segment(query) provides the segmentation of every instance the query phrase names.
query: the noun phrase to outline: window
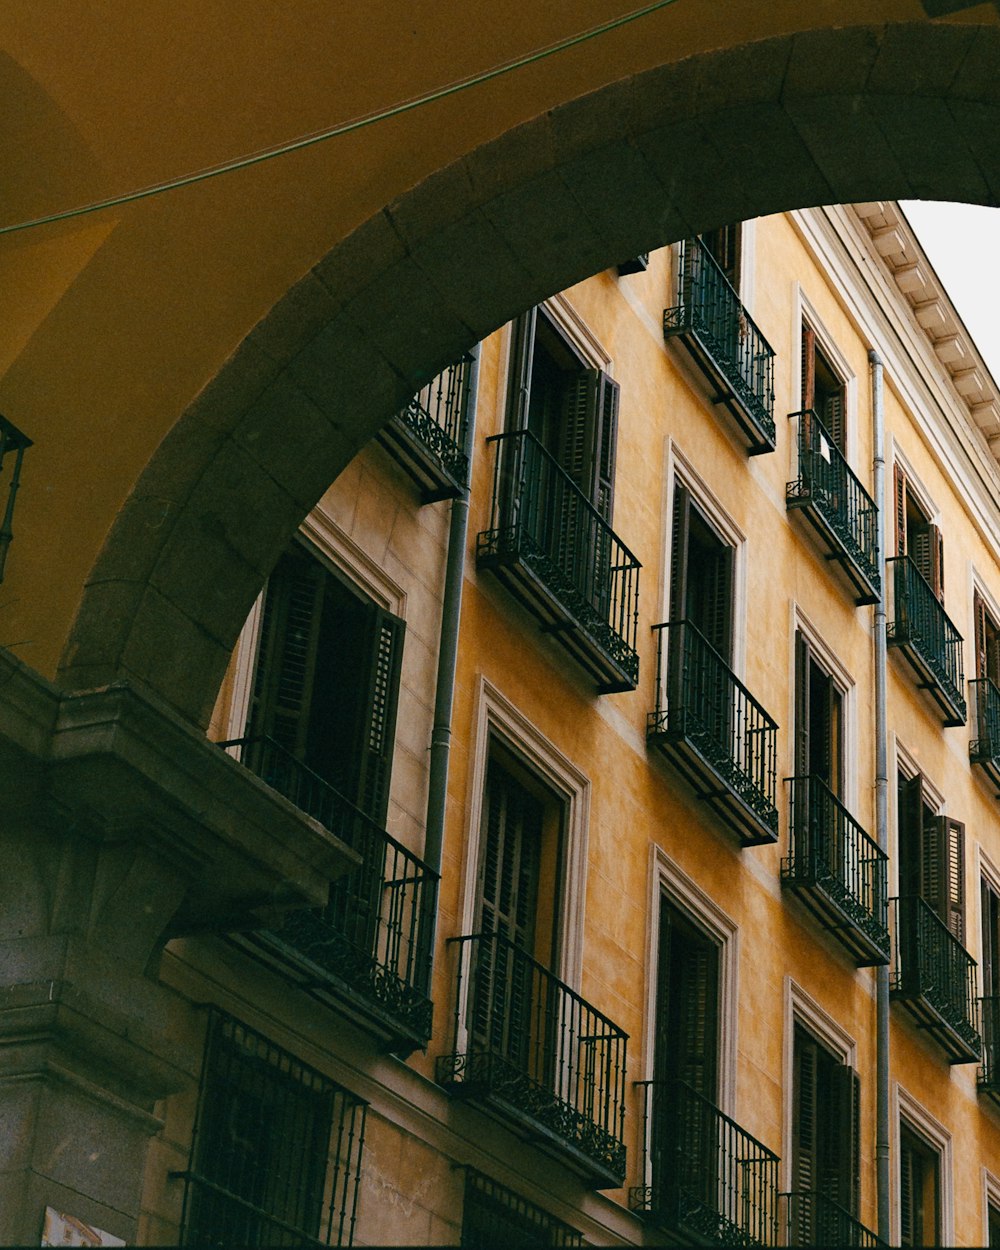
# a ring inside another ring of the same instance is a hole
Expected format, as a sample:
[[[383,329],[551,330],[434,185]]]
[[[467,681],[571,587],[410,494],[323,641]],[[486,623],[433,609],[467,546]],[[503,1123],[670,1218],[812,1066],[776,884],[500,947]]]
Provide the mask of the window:
[[[814,411],[836,447],[842,454],[846,454],[846,388],[831,362],[818,344],[815,330],[803,321],[801,335],[802,366],[801,371],[801,409]]]
[[[348,1245],[352,1244],[365,1121],[366,1105],[323,1075],[237,1020],[214,1009],[210,1015],[189,1169],[186,1173],[182,1245]]]
[[[961,822],[936,813],[925,798],[923,777],[919,774],[907,779],[900,773],[898,781],[898,843],[899,891],[901,896],[922,899],[935,913],[959,943],[964,943],[965,923],[964,826]]]
[[[932,1246],[941,1244],[941,1198],[940,1157],[938,1151],[905,1122],[901,1122],[899,1132],[900,1228],[900,1245],[905,1246]]]
[[[904,468],[897,462],[894,466],[894,482],[896,549],[897,556],[909,556],[940,602],[944,601],[944,577],[943,540],[940,529],[932,523],[924,507],[917,498]]]
[[[730,285],[736,293],[740,294],[740,272],[742,257],[742,223],[733,223],[704,233],[699,237],[725,276]]]
[[[524,313],[514,324],[508,403],[508,429],[527,430],[570,478],[606,522],[612,523],[619,400],[619,387],[603,370],[589,367],[558,322],[541,306]],[[574,518],[562,518],[562,530],[572,532]]]
[[[249,739],[270,738],[366,813],[376,824],[384,825],[388,801],[404,623],[331,571],[300,544],[296,544],[277,562],[264,595],[246,734]]]
[[[800,777],[818,778],[839,799],[843,799],[844,783],[844,696],[833,677],[820,662],[806,636],[800,631],[796,633],[795,714],[795,774]]]
[[[991,1248],[1000,1247],[1000,1208],[991,1201],[987,1208],[987,1230],[988,1238],[986,1244]]]
[[[469,1250],[485,1250],[504,1245],[522,1247],[526,1249],[585,1245],[579,1232],[512,1191],[473,1169],[466,1170],[461,1238],[460,1245]]]
[[[993,882],[984,875],[981,879],[982,973],[982,1006],[983,1058],[979,1076],[980,1089],[996,1098],[1000,1088],[1000,896]]]
[[[975,675],[977,679],[987,679],[1000,689],[1000,625],[980,592],[975,589],[973,599],[975,651]]]
[[[733,601],[734,547],[720,536],[694,500],[690,491],[679,479],[674,485],[671,543],[670,592],[670,620],[690,622],[727,664],[731,663],[733,640]]]
[[[843,1237],[843,1222],[831,1202],[856,1219],[859,1205],[860,1165],[859,1111],[860,1085],[857,1073],[841,1062],[797,1021],[793,1033],[791,1232],[794,1244],[837,1244]]]

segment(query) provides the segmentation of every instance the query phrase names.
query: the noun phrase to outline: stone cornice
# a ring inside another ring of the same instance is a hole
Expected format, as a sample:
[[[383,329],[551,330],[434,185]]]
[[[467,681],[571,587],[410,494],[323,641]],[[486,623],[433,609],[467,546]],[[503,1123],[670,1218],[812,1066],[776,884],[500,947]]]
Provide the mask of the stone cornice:
[[[866,230],[885,269],[908,305],[974,423],[985,439],[994,458],[1000,464],[1000,390],[900,208],[895,202],[865,202],[852,205],[853,210]]]

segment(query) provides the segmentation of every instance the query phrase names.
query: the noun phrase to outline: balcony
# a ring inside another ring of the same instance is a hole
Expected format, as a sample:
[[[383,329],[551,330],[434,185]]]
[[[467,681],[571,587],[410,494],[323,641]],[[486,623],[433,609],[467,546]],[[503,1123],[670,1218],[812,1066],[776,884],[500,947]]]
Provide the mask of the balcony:
[[[854,474],[814,410],[808,409],[789,415],[797,420],[798,477],[786,485],[786,506],[788,510],[799,510],[816,532],[824,546],[827,559],[840,567],[853,588],[858,606],[879,602],[881,581],[878,562],[878,515],[875,503]]]
[[[977,1007],[975,977],[976,963],[930,906],[919,896],[890,899],[890,917],[894,933],[895,961],[891,976],[890,997],[900,1002],[945,1051],[951,1063],[969,1063],[981,1060],[982,1044],[977,1024]]]
[[[3,578],[8,551],[13,537],[12,524],[16,497],[19,487],[24,454],[34,443],[5,417],[0,414],[0,477],[6,497],[0,503],[3,518],[0,522],[0,582]],[[2,473],[6,464],[6,478]]]
[[[853,1250],[875,1250],[886,1245],[880,1238],[841,1206],[820,1192],[810,1191],[799,1191],[780,1195],[782,1210],[782,1226],[785,1231],[784,1245],[791,1247],[830,1246],[844,1247]]]
[[[821,778],[813,776],[802,776],[789,779],[791,791],[789,855],[782,860],[782,884],[796,894],[822,925],[848,949],[859,966],[886,965],[890,959],[890,941],[887,923],[887,856],[858,824]]]
[[[1000,690],[989,678],[978,678],[969,682],[973,732],[974,736],[970,744],[970,761],[979,765],[995,786],[1000,787]]]
[[[887,559],[893,577],[894,613],[888,627],[888,646],[898,647],[917,675],[920,688],[928,692],[944,714],[944,726],[955,727],[966,723],[966,704],[962,693],[964,683],[962,649],[963,640],[948,617],[928,582],[910,556]]]
[[[471,357],[466,356],[459,362],[448,367],[413,396],[406,407],[396,414],[378,434],[379,441],[417,485],[423,504],[459,496],[467,486],[469,469],[466,441]]]
[[[220,745],[263,780],[361,855],[360,865],[332,883],[326,908],[290,912],[276,929],[245,933],[241,941],[302,989],[336,1006],[381,1039],[387,1050],[403,1056],[426,1044],[431,1034],[432,1006],[429,996],[432,932],[439,876],[322,779],[268,737],[237,739]]]
[[[666,706],[658,706],[647,719],[647,742],[662,752],[693,785],[698,798],[708,803],[724,823],[737,834],[744,846],[773,843],[778,837],[778,813],[775,805],[777,724],[737,678],[704,636],[689,621],[681,620],[653,626],[658,632],[658,672],[666,672]]]
[[[664,310],[663,327],[664,338],[677,337],[714,389],[713,402],[724,406],[734,419],[747,442],[749,455],[772,452],[777,442],[773,413],[774,391],[774,352],[742,305],[728,279],[700,238],[684,240],[679,246],[678,305]]]
[[[639,662],[636,647],[639,563],[581,491],[535,437],[525,430],[490,437],[496,453],[490,529],[477,535],[477,566],[490,570],[508,590],[574,658],[597,684],[598,693],[622,692],[636,688]]]
[[[511,1122],[520,1132],[553,1151],[597,1188],[617,1188],[624,1180],[626,1152],[623,1137],[626,1034],[519,947],[497,934],[480,934],[450,939],[458,964],[452,1051],[437,1059],[437,1081],[453,1094],[474,1100]]]
[[[1000,1107],[1000,996],[987,996],[980,999],[982,1030],[982,1057],[977,1076],[978,1091]]]
[[[641,1174],[650,1182],[630,1190],[630,1207],[662,1230],[675,1235],[684,1244],[746,1247],[777,1245],[777,1179],[778,1157],[686,1083],[675,1080],[636,1083],[645,1091],[643,1137],[647,1153]]]

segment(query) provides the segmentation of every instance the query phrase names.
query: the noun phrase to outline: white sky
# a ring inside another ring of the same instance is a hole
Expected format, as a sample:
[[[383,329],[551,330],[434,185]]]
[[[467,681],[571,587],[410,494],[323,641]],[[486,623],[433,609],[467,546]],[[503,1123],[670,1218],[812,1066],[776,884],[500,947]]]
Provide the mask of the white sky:
[[[1000,210],[965,204],[924,201],[901,201],[901,206],[936,272],[996,381],[1000,383],[1000,233]]]

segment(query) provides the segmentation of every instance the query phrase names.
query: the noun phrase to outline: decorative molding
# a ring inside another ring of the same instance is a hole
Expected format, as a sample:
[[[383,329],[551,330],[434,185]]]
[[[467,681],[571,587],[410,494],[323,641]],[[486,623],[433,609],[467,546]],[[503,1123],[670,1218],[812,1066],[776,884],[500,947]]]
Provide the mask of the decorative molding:
[[[940,1235],[937,1244],[948,1247],[955,1244],[954,1231],[953,1154],[951,1133],[934,1117],[898,1082],[893,1082],[891,1091],[890,1134],[890,1157],[897,1162],[893,1179],[893,1200],[891,1207],[892,1245],[898,1245],[900,1236],[900,1175],[899,1170],[900,1148],[900,1122],[905,1119],[910,1130],[925,1141],[939,1156]]]
[[[497,739],[547,786],[563,806],[563,873],[559,894],[556,975],[573,989],[579,991],[582,975],[590,800],[590,780],[485,677],[480,676],[466,810],[468,814],[462,893],[459,910],[460,934],[474,933],[478,869],[481,839],[482,805],[490,743]]]
[[[559,293],[544,302],[543,307],[587,365],[611,373],[613,369],[613,360],[594,333],[563,292]]]
[[[843,1029],[829,1013],[790,976],[784,977],[783,1007],[782,1087],[783,1091],[782,1128],[784,1144],[781,1157],[782,1187],[788,1192],[792,1187],[793,1093],[794,1083],[794,1025],[800,1022],[841,1064],[857,1069],[857,1049],[855,1039]]]

